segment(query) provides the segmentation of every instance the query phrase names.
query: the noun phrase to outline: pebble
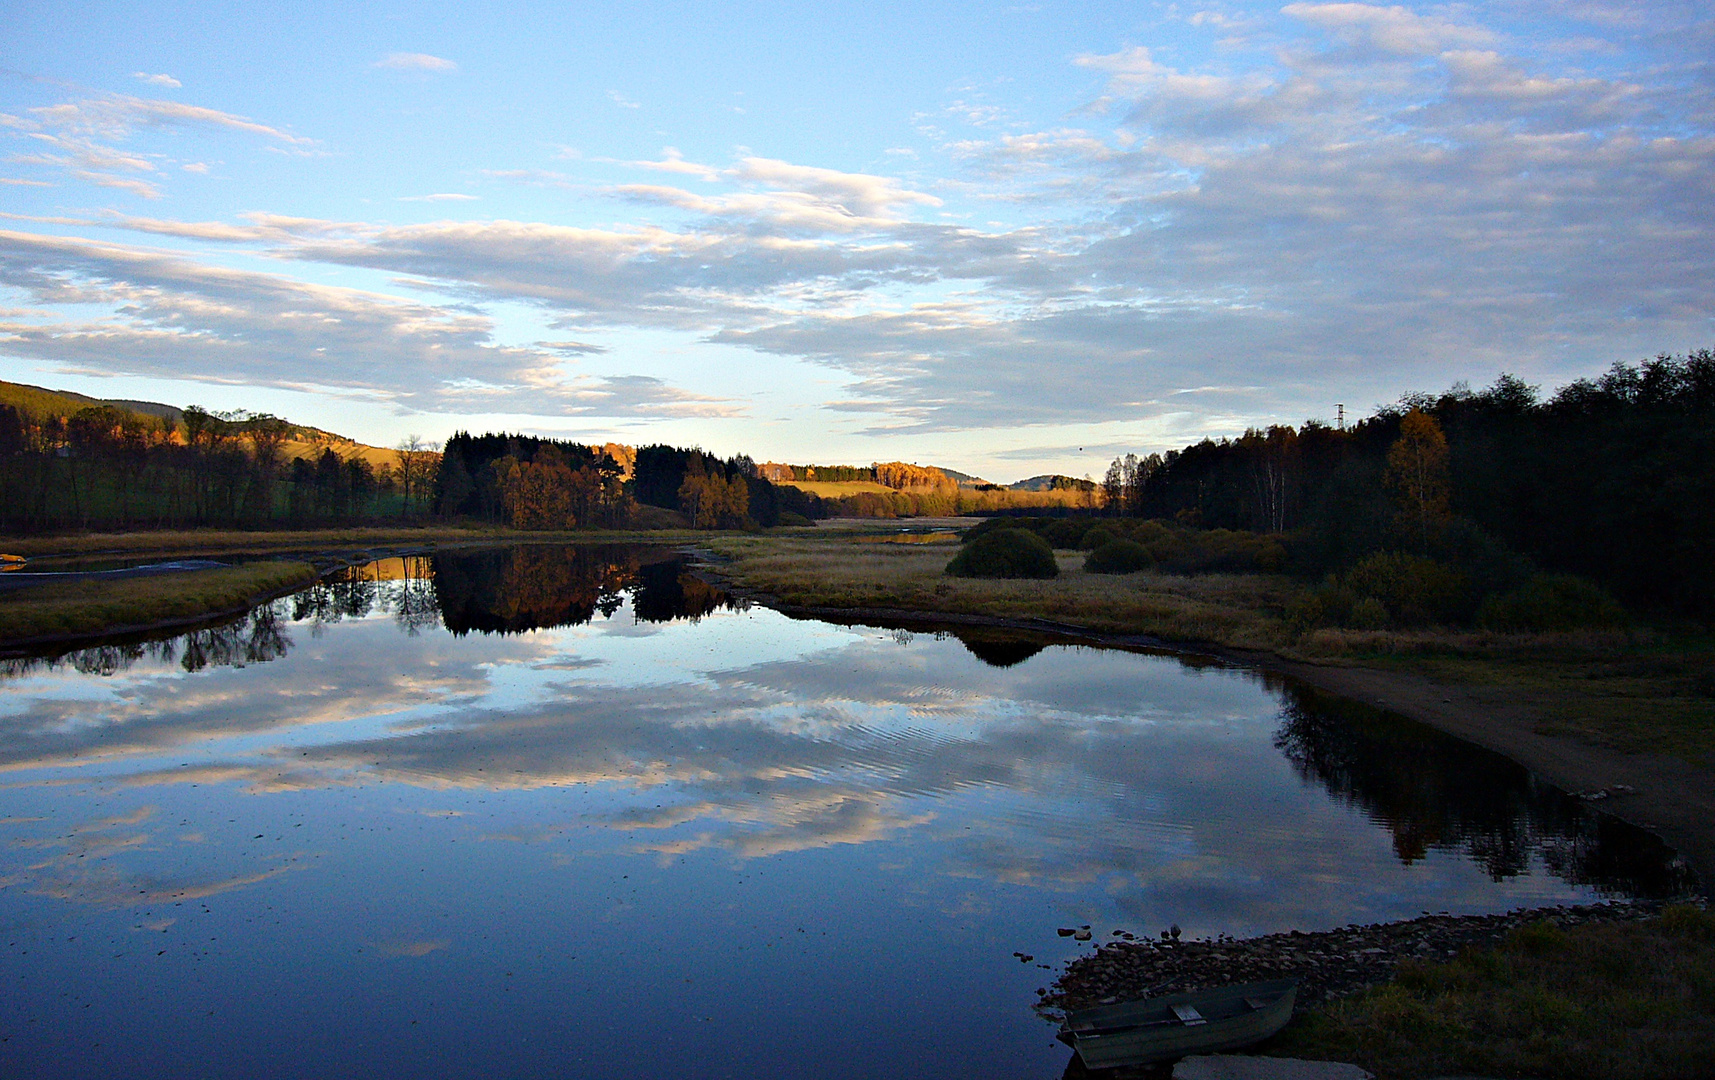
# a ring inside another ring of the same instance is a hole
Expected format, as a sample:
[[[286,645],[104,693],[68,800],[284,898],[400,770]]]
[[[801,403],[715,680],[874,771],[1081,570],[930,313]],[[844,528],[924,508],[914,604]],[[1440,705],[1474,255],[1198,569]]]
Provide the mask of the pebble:
[[[1095,952],[1070,961],[1054,985],[1038,995],[1037,1010],[1050,1014],[1114,1001],[1284,977],[1299,978],[1298,1004],[1304,1007],[1388,981],[1400,960],[1456,956],[1461,949],[1493,945],[1518,926],[1546,919],[1559,925],[1640,920],[1654,915],[1658,905],[1632,902],[1570,907],[1523,909],[1499,915],[1472,916],[1432,915],[1394,923],[1346,927],[1315,933],[1292,931],[1248,939],[1185,940],[1115,940],[1099,945]],[[1081,930],[1075,940],[1088,940],[1090,933]]]

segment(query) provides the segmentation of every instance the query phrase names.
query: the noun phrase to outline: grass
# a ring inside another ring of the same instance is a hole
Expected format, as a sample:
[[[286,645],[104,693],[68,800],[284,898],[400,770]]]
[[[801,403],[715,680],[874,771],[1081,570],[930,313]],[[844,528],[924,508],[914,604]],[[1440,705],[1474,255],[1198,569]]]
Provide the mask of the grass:
[[[950,578],[942,572],[956,549],[946,544],[881,544],[861,534],[818,536],[725,536],[708,537],[702,545],[729,560],[721,569],[735,584],[792,606],[830,608],[887,608],[1020,619],[1045,619],[1112,633],[1143,634],[1179,642],[1210,642],[1244,648],[1270,648],[1285,644],[1285,631],[1278,612],[1293,584],[1287,579],[1258,575],[1207,575],[1187,577],[1145,572],[1126,576],[1085,574],[1082,552],[1057,552],[1062,575],[1053,581]]]
[[[471,543],[618,542],[678,543],[707,536],[687,529],[658,531],[628,530],[525,531],[496,527],[427,525],[423,526],[373,526],[296,530],[170,530],[121,533],[94,533],[0,539],[0,550],[32,558],[103,553],[146,554],[157,556],[203,556],[223,552],[265,553],[410,545],[432,546]]]
[[[1317,630],[1300,637],[1283,620],[1284,607],[1307,586],[1286,576],[1255,574],[1181,575],[1147,571],[1125,575],[1085,574],[1082,552],[1059,551],[1060,578],[1046,582],[949,578],[942,571],[955,549],[950,543],[880,543],[893,533],[881,522],[869,530],[781,535],[706,535],[701,544],[729,560],[721,569],[737,585],[792,606],[836,609],[885,608],[1015,619],[1044,619],[1108,633],[1147,635],[1169,641],[1268,651],[1290,660],[1410,672],[1445,685],[1462,687],[1503,707],[1529,709],[1541,731],[1624,752],[1654,751],[1706,766],[1715,762],[1715,639],[1705,632],[1642,629],[1518,634],[1445,628],[1392,631]]]
[[[870,481],[791,481],[782,483],[786,486],[791,486],[822,498],[836,498],[865,492],[888,494],[894,490],[876,482]]]
[[[108,581],[81,581],[34,586],[0,593],[0,644],[13,644],[36,639],[96,635],[180,620],[191,620],[244,608],[263,599],[307,584],[316,577],[316,569],[306,562],[280,561],[214,570],[182,572]]]
[[[1386,1080],[1454,1075],[1555,1077],[1564,1080],[1692,1080],[1715,1075],[1715,914],[1681,905],[1652,920],[1562,928],[1543,922],[1519,929],[1497,948],[1471,951],[1446,964],[1403,963],[1390,983],[1303,1015],[1265,1049],[1275,1055],[1356,1062]]]

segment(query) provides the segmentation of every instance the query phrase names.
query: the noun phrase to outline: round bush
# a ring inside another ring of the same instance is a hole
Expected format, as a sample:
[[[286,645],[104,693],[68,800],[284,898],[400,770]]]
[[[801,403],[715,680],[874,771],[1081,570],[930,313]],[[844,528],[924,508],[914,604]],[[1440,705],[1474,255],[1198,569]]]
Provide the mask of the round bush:
[[[948,563],[945,573],[953,576],[983,578],[1053,578],[1058,576],[1058,567],[1052,550],[1048,543],[1034,533],[1015,529],[1003,529],[987,533],[972,541]]]
[[[1089,529],[1080,539],[1077,545],[1081,550],[1094,551],[1120,538],[1105,525],[1099,525]]]
[[[1130,540],[1113,540],[1093,550],[1086,559],[1085,570],[1090,573],[1107,574],[1126,574],[1150,568],[1154,562],[1148,549],[1142,545]]]
[[[807,527],[814,526],[814,522],[803,515],[790,511],[780,511],[778,525],[782,527]]]
[[[1622,625],[1625,621],[1625,612],[1613,598],[1597,584],[1569,575],[1537,574],[1518,590],[1487,599],[1478,613],[1477,623],[1485,628],[1512,631],[1545,631]]]

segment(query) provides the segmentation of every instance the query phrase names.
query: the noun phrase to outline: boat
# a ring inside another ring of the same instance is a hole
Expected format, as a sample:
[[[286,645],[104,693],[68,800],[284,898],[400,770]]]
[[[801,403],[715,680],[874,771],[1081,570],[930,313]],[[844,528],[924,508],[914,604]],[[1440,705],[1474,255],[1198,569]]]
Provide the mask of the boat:
[[[1292,1016],[1298,982],[1294,979],[1283,979],[1173,994],[1073,1011],[1067,1015],[1056,1038],[1074,1048],[1088,1069],[1104,1069],[1166,1061],[1193,1054],[1219,1053],[1234,1050],[1262,1041],[1278,1032]]]

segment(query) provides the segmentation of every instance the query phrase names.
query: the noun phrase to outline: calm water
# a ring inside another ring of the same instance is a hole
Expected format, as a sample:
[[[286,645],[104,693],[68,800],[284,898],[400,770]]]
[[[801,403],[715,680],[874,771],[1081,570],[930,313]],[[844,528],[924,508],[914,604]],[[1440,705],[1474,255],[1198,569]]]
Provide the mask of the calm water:
[[[928,634],[800,620],[731,604],[662,551],[533,548],[385,563],[274,604],[233,625],[164,641],[10,663],[0,701],[0,1076],[268,1076],[1055,1077],[1069,1056],[1030,1008],[1055,965],[1082,949],[1055,928],[1233,935],[1679,890],[1685,874],[1668,850],[1491,756],[1396,719],[1240,670],[990,633]]]

